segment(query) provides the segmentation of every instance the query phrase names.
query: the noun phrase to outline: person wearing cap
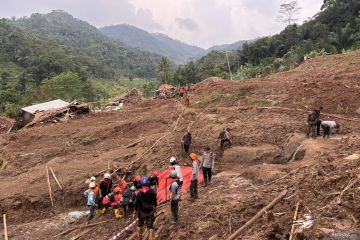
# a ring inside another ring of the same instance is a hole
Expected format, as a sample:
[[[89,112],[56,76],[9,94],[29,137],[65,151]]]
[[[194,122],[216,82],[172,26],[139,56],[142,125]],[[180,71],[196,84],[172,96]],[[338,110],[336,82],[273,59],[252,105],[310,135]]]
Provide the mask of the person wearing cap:
[[[84,196],[86,197],[87,201],[87,205],[90,211],[89,215],[87,219],[87,225],[93,219],[97,205],[95,201],[96,197],[95,193],[94,191],[96,186],[95,182],[90,182],[89,185],[89,189],[84,192]]]
[[[112,182],[111,175],[110,173],[106,173],[105,172],[104,177],[100,184],[100,191],[102,198],[103,198],[106,196],[112,192]],[[101,214],[104,214],[106,211],[106,207],[102,208]],[[103,202],[103,199],[102,200],[101,203]]]
[[[179,187],[181,187],[183,183],[183,179],[181,167],[178,162],[175,156],[172,156],[170,159],[170,163],[174,170],[176,171],[178,179],[179,179],[181,186]]]
[[[100,184],[96,183],[96,178],[97,177],[93,176],[90,178],[90,182],[94,182],[96,186],[95,187],[94,191],[95,195],[95,201],[97,205],[96,214],[98,216],[102,215],[101,214],[101,204],[102,198],[99,185]]]
[[[138,239],[141,240],[143,237],[143,227],[146,223],[146,226],[149,231],[149,240],[154,240],[154,229],[155,213],[157,205],[156,193],[149,187],[150,182],[148,177],[142,177],[141,182],[142,187],[139,192],[136,198],[135,205],[135,211],[137,212],[138,220],[138,227],[137,231]]]
[[[136,189],[140,190],[141,188],[141,183],[140,185],[141,177],[140,175],[137,175],[134,180],[133,183],[133,184],[136,188]]]
[[[189,158],[191,159],[192,163],[192,174],[190,186],[190,195],[193,200],[198,198],[198,179],[199,167],[198,158],[196,154],[194,153],[190,153]]]
[[[324,132],[323,134],[323,138],[327,137],[328,138],[329,138],[332,132],[332,129],[337,129],[337,132],[339,130],[340,126],[340,124],[334,121],[328,120],[321,122],[321,126]]]
[[[171,193],[171,210],[173,217],[174,222],[178,222],[179,214],[178,215],[179,206],[179,202],[181,194],[181,183],[177,175],[177,172],[174,170],[172,170],[169,177],[172,179],[172,182],[169,189]]]

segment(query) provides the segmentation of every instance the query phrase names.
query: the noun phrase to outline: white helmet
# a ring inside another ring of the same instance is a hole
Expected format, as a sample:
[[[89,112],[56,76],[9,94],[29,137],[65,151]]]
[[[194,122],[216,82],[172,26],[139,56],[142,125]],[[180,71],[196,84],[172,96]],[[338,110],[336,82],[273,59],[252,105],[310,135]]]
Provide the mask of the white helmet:
[[[177,178],[177,172],[174,170],[173,169],[170,173],[170,177],[173,178]]]
[[[104,176],[105,179],[111,179],[111,174],[109,173],[105,173]]]
[[[95,188],[96,186],[95,182],[90,182],[89,187],[90,188]]]
[[[96,177],[94,176],[93,176],[89,179],[92,181],[96,181]]]
[[[172,156],[169,161],[170,161],[170,164],[174,164],[176,161],[176,157],[174,156]]]

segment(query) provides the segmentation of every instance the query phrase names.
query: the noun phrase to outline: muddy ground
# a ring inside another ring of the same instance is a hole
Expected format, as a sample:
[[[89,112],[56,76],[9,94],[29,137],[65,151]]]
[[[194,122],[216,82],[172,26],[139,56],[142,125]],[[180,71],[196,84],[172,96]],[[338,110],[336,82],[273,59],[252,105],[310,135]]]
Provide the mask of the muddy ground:
[[[209,81],[203,83],[191,93],[191,107],[184,110],[183,106],[177,99],[165,100],[146,100],[118,111],[87,114],[65,123],[44,125],[0,135],[0,177],[0,211],[7,214],[9,239],[70,239],[87,229],[77,229],[65,235],[57,236],[61,232],[84,223],[84,217],[77,220],[68,217],[71,211],[87,211],[82,193],[86,188],[85,182],[92,174],[100,177],[110,164],[111,171],[120,168],[113,180],[126,174],[126,179],[130,180],[136,174],[147,174],[154,170],[168,168],[167,160],[174,154],[181,156],[181,147],[179,141],[185,129],[191,127],[193,138],[192,151],[200,153],[205,146],[210,146],[218,156],[213,184],[207,188],[200,187],[200,199],[194,202],[189,201],[186,194],[180,204],[181,224],[169,225],[171,218],[168,205],[161,208],[156,224],[158,239],[225,239],[277,196],[282,190],[287,189],[287,195],[269,211],[240,234],[238,239],[288,239],[296,205],[299,201],[299,220],[303,219],[305,214],[309,214],[314,221],[309,229],[297,229],[296,239],[324,239],[324,231],[354,232],[359,231],[360,212],[359,207],[359,193],[360,155],[360,51],[351,53],[312,59],[292,71],[273,75],[264,78],[239,81]],[[306,127],[304,123],[309,110],[318,105],[323,106],[322,119],[332,119],[341,123],[341,130],[329,139],[307,139],[304,134]],[[105,239],[111,237],[132,221],[123,219],[92,227],[90,232],[77,239]],[[218,150],[219,145],[218,134],[223,127],[230,127],[235,144],[222,154]],[[55,207],[51,207],[46,179],[45,164],[52,168],[64,188],[63,192],[58,188],[55,181],[50,179],[55,199]],[[180,119],[174,131],[165,138],[135,164],[129,165],[137,159],[163,135],[174,129],[180,114]],[[114,217],[109,213],[93,220],[97,223]],[[121,239],[133,236],[131,230],[125,233]],[[130,144],[142,140],[137,145]],[[182,164],[187,164],[187,160],[182,160]]]

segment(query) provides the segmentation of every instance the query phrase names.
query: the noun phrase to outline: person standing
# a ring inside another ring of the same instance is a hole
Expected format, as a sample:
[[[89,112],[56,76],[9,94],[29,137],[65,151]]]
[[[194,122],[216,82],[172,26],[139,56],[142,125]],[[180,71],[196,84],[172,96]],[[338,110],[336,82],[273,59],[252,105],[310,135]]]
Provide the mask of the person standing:
[[[154,190],[155,193],[157,193],[157,189],[159,185],[159,179],[160,173],[158,171],[154,171],[153,175],[149,178],[150,182],[150,189]]]
[[[98,183],[96,183],[96,178],[97,177],[93,176],[90,178],[90,182],[94,182],[95,183],[95,187],[94,191],[95,195],[95,203],[97,204],[96,215],[99,216],[101,215],[101,204],[102,198],[100,190],[100,187]]]
[[[183,179],[181,167],[178,162],[175,156],[174,156],[170,158],[170,163],[175,171],[176,171],[177,175],[178,180],[179,179],[181,185],[181,187],[183,183]]]
[[[196,154],[194,153],[190,153],[189,158],[191,159],[192,163],[192,174],[190,186],[190,195],[193,200],[198,198],[198,177],[199,169],[198,158]]]
[[[149,187],[150,182],[148,177],[142,177],[141,182],[142,187],[138,194],[136,198],[135,205],[135,210],[138,215],[138,239],[141,240],[143,236],[143,227],[145,223],[147,228],[149,231],[149,240],[154,240],[154,229],[155,213],[157,205],[156,193],[151,189]]]
[[[191,142],[192,144],[192,137],[190,132],[188,131],[186,131],[182,138],[182,143],[183,151],[187,154],[189,153]]]
[[[111,175],[110,173],[106,173],[105,172],[104,177],[100,184],[100,190],[101,196],[102,198],[100,203],[104,202],[103,201],[103,198],[112,192],[112,182]],[[105,214],[105,213],[107,209],[106,207],[103,207],[101,213],[101,214]]]
[[[171,198],[171,210],[173,217],[174,222],[178,222],[179,218],[179,213],[178,215],[179,207],[179,202],[181,194],[181,184],[179,179],[175,170],[172,170],[170,173],[170,177],[172,180],[172,182],[170,186]]]
[[[326,120],[328,121],[323,121],[321,122],[321,126],[324,132],[323,137],[324,139],[325,137],[329,138],[332,132],[332,129],[337,128],[335,129],[339,129],[340,127],[340,125],[334,121]]]
[[[316,108],[312,111],[310,113],[308,116],[307,121],[308,129],[306,134],[308,138],[311,131],[311,137],[315,138],[316,136],[320,136],[320,127],[321,123],[320,118],[320,113],[322,109],[321,105],[320,107]]]
[[[219,135],[220,141],[220,149],[223,150],[225,146],[226,143],[228,143],[229,147],[232,143],[231,137],[229,131],[231,130],[228,128],[224,128],[220,133],[220,137]]]
[[[87,219],[87,223],[88,225],[93,218],[95,214],[95,212],[97,205],[95,201],[96,201],[96,197],[95,190],[96,186],[95,182],[90,182],[89,187],[89,189],[84,192],[84,195],[87,199],[87,205],[90,211],[89,215]]]
[[[212,171],[214,168],[215,160],[215,156],[213,152],[212,153],[210,147],[206,147],[202,157],[202,161],[201,165],[203,173],[204,179],[205,187],[209,185],[211,183]]]

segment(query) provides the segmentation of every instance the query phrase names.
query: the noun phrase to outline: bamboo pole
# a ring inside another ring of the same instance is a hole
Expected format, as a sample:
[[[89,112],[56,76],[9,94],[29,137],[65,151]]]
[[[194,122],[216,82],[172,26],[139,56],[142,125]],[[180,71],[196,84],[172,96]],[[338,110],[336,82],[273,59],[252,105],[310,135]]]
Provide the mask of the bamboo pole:
[[[287,190],[283,190],[273,201],[262,209],[252,218],[241,227],[232,234],[225,240],[233,240],[245,229],[251,225],[258,219],[267,211],[273,207],[275,205],[282,199],[284,198],[288,191]]]
[[[3,214],[3,218],[4,232],[4,240],[8,240],[7,224],[6,221],[6,214]]]
[[[54,207],[54,203],[52,193],[50,181],[49,174],[48,166],[46,164],[46,175],[48,187],[50,199],[52,207]]]
[[[60,233],[55,236],[54,235],[54,239],[58,238],[58,237],[69,233],[77,229],[80,229],[87,228],[95,226],[106,223],[110,222],[112,220],[108,220],[104,221],[95,223],[82,225],[74,227],[70,229],[64,231]]]
[[[51,167],[49,167],[50,170],[56,182],[60,189],[61,190],[63,191],[63,189],[59,181]]]
[[[293,223],[291,229],[289,240],[292,240],[293,239],[294,229],[295,231],[295,226],[294,222],[295,222],[297,218],[298,210],[300,202],[297,202],[295,211],[293,219]]]

